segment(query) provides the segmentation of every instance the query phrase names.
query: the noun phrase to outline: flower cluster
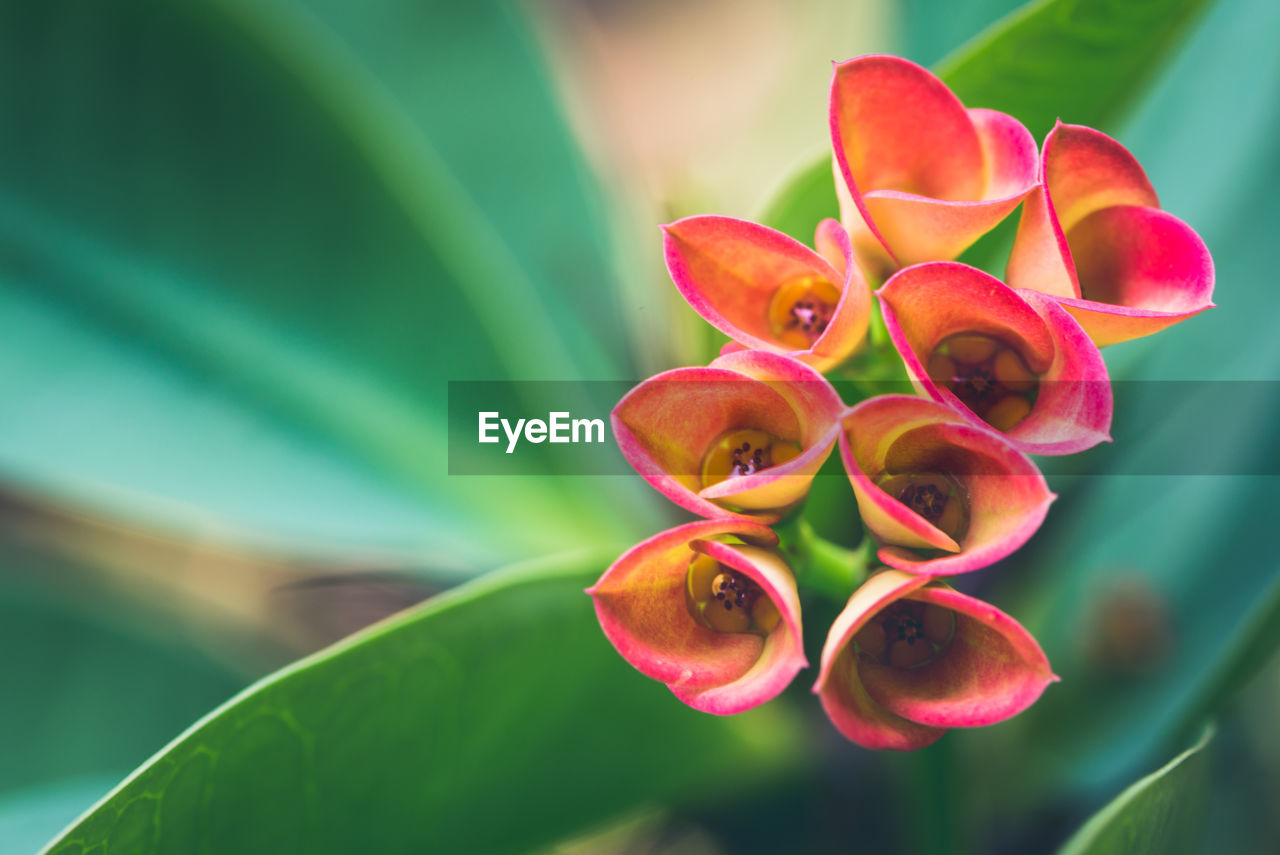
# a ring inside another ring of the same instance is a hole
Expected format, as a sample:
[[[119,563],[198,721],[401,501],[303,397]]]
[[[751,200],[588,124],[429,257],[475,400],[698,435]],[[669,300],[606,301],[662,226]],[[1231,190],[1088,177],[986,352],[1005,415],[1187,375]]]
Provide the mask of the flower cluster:
[[[870,748],[915,749],[931,743],[949,728],[992,724],[1024,710],[1056,679],[1037,641],[1010,615],[947,586],[941,578],[985,567],[1017,550],[1040,526],[1054,497],[1029,454],[1068,455],[1110,440],[1111,384],[1098,347],[1153,333],[1210,307],[1214,269],[1205,245],[1189,226],[1162,210],[1140,165],[1119,143],[1094,129],[1058,123],[1040,148],[1016,118],[992,110],[968,109],[931,72],[898,57],[868,55],[836,65],[829,95],[833,161],[842,220],[817,223],[813,248],[762,225],[722,216],[692,216],[664,227],[665,260],[676,288],[699,314],[732,340],[709,365],[667,371],[639,384],[617,405],[611,420],[621,451],[641,475],[676,504],[704,518],[656,535],[622,555],[589,591],[605,634],[626,660],[699,711],[737,713],[778,695],[806,665],[798,584],[813,577],[802,549],[780,549],[779,532],[794,532],[813,478],[837,446],[880,569],[867,574],[848,553],[848,603],[828,631],[814,688],[830,720],[848,739]],[[917,395],[877,395],[848,406],[826,377],[862,352],[876,311]],[[1005,281],[952,259],[1022,206]]]

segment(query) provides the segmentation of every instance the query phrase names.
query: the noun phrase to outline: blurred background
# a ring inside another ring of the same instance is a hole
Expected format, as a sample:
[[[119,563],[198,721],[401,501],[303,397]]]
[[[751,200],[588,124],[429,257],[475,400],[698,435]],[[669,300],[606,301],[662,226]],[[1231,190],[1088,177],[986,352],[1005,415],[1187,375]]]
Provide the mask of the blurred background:
[[[762,0],[530,0],[524,4],[313,0],[89,3],[0,1],[0,690],[0,838],[15,852],[32,851],[190,724],[257,678],[393,612],[508,562],[584,546],[624,546],[679,518],[635,477],[449,475],[446,460],[449,380],[628,380],[705,358],[708,336],[665,278],[656,225],[693,212],[756,217],[786,177],[824,151],[830,61],[890,51],[931,66],[1019,4],[1010,0],[779,3]],[[1000,727],[954,734],[914,756],[874,755],[840,741],[800,682],[775,704],[793,709],[802,760],[782,778],[755,780],[727,797],[643,803],[548,850],[569,853],[836,851],[1020,853],[1050,851],[1108,799],[1192,742],[1207,711],[1217,712],[1207,832],[1214,852],[1275,852],[1280,794],[1280,670],[1266,638],[1280,597],[1270,528],[1280,508],[1275,475],[1087,476],[1063,473],[1050,480],[1061,498],[1029,547],[970,585],[1033,629],[1062,678],[1031,711]],[[1216,258],[1218,309],[1161,335],[1106,352],[1116,379],[1231,381],[1249,386],[1233,412],[1207,412],[1202,400],[1118,399],[1114,453],[1141,472],[1148,439],[1174,427],[1193,431],[1209,472],[1280,472],[1280,347],[1275,336],[1274,245],[1280,222],[1280,7],[1264,0],[1208,2],[1113,132],[1140,158],[1167,208],[1201,232]],[[854,518],[848,487],[827,490],[831,520]]]

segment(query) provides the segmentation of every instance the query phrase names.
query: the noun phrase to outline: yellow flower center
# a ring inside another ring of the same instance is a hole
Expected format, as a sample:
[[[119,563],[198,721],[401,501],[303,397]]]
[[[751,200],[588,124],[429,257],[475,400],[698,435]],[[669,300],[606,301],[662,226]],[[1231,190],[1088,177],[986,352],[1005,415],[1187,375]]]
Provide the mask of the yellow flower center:
[[[955,615],[951,610],[938,606],[911,600],[898,600],[874,616],[859,630],[854,639],[854,650],[857,658],[904,669],[921,667],[933,661],[951,646],[955,631]]]
[[[839,289],[829,281],[817,275],[808,275],[790,280],[779,287],[768,306],[768,317],[770,329],[773,335],[786,346],[801,350],[809,348],[825,331],[839,301],[840,295]]]
[[[781,439],[763,431],[752,429],[735,429],[722,434],[709,448],[704,456],[701,468],[701,480],[703,488],[708,487],[732,477],[753,474],[766,468],[787,462],[799,455],[802,449],[797,443]]]
[[[727,567],[704,554],[699,553],[691,560],[688,571],[686,589],[686,606],[690,614],[699,624],[718,632],[768,634],[776,628],[780,621],[780,614],[776,606],[756,582],[740,572]]]
[[[1030,370],[1018,350],[997,338],[980,333],[963,333],[946,337],[935,347],[928,360],[926,371],[934,383],[951,391],[972,411],[997,430],[1008,431],[1027,417],[1032,410],[1038,386],[1038,376]]]
[[[961,482],[949,475],[943,473],[928,472],[909,474],[897,474],[881,473],[875,483],[886,493],[893,497],[958,543],[964,538],[969,526],[970,510],[967,492]]]

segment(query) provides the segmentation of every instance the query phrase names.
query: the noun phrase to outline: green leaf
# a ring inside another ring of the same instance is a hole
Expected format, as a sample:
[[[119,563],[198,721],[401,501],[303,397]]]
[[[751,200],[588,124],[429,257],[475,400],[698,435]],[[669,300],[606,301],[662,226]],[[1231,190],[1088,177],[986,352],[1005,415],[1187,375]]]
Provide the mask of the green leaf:
[[[259,545],[315,555],[374,554],[446,569],[489,566],[514,554],[539,554],[632,536],[648,527],[637,484],[555,478],[449,477],[445,401],[449,379],[607,379],[631,374],[614,344],[623,334],[597,196],[558,110],[522,17],[506,4],[390,1],[373,4],[247,0],[184,4],[134,0],[109,4],[57,1],[0,8],[0,109],[13,132],[0,136],[0,396],[17,402],[0,422],[0,476],[42,495],[190,534],[216,530]],[[493,526],[498,507],[522,511]]]
[[[798,754],[791,724],[777,703],[742,716],[719,718],[697,713],[676,702],[664,687],[629,668],[602,636],[584,587],[595,579],[607,558],[580,555],[536,562],[470,583],[317,654],[257,684],[200,722],[131,777],[51,847],[53,853],[84,853],[109,843],[111,850],[163,853],[217,852],[254,853],[322,853],[515,852],[528,850],[637,805],[696,795],[711,799],[758,779],[774,778]]]
[[[1197,700],[1183,715],[1183,729],[1189,729],[1222,708],[1264,669],[1280,650],[1280,577],[1276,577],[1261,602],[1249,612],[1221,659],[1198,694]]]
[[[1207,728],[1198,742],[1157,771],[1137,781],[1091,818],[1059,851],[1060,855],[1176,855],[1202,851],[1200,836],[1206,803],[1209,756],[1204,750],[1212,737],[1212,730]]]
[[[833,170],[830,154],[824,154],[798,169],[785,179],[772,196],[760,217],[761,222],[781,231],[808,245],[812,244],[817,223],[826,217],[839,218],[838,202],[833,181]]]
[[[197,717],[248,683],[250,678],[203,651],[180,619],[126,601],[94,575],[102,570],[41,552],[0,530],[0,554],[5,555],[0,580],[0,676],[4,700],[0,712],[0,793],[82,776],[98,776],[135,767]],[[42,524],[4,504],[3,511],[11,526],[37,528]],[[92,801],[87,797],[72,815]],[[107,791],[109,781],[94,796]]]
[[[1116,383],[1115,441],[1090,468],[1100,475],[1050,481],[1060,496],[1039,533],[1001,568],[993,600],[1019,618],[1037,637],[1062,681],[1004,731],[1005,746],[973,742],[992,769],[1034,768],[1000,793],[998,804],[1046,798],[1045,789],[1075,792],[1123,777],[1220,708],[1275,647],[1266,622],[1274,607],[1277,577],[1274,547],[1256,525],[1276,507],[1275,480],[1280,454],[1275,438],[1280,411],[1274,378],[1280,377],[1280,351],[1275,340],[1272,236],[1280,226],[1280,171],[1269,146],[1280,123],[1280,57],[1263,50],[1280,21],[1280,8],[1266,0],[1232,0],[1216,5],[1124,138],[1146,168],[1168,209],[1200,231],[1215,257],[1218,308],[1150,338],[1108,348],[1105,353],[1113,378],[1146,382]],[[1091,635],[1118,588],[1137,582],[1167,643],[1135,669],[1116,668],[1090,648]],[[1222,135],[1222,122],[1237,116],[1240,134]],[[1201,152],[1213,145],[1221,157],[1205,162]],[[1199,474],[1174,474],[1187,461]],[[1226,104],[1220,94],[1229,89],[1237,93]]]
[[[1190,27],[1211,0],[1042,0],[1030,3],[999,22],[943,60],[936,70],[966,105],[999,110],[1018,117],[1039,141],[1058,119],[1111,131],[1144,91]]]
[[[1021,120],[1039,141],[1058,118],[1111,131],[1150,83],[1189,27],[1211,0],[1173,0],[1169,2],[1127,2],[1123,0],[1036,0],[998,22],[938,64],[936,71],[967,106],[1002,110]],[[839,216],[831,177],[830,154],[824,154],[794,172],[794,178],[779,189],[765,207],[760,221],[807,242],[820,219]]]
[[[35,852],[50,838],[93,804],[119,780],[118,776],[96,777],[80,777],[0,795],[0,840],[4,840],[9,851],[16,853]]]

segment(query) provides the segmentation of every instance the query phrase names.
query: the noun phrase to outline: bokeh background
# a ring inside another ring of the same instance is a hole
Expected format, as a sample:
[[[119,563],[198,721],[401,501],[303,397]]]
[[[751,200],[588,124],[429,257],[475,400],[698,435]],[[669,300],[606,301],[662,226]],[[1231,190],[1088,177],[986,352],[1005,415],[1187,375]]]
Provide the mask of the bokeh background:
[[[31,852],[192,723],[261,676],[402,608],[509,562],[585,547],[617,550],[678,518],[637,477],[449,475],[446,460],[449,380],[628,380],[705,358],[710,339],[664,276],[656,224],[691,212],[756,217],[790,172],[823,152],[829,61],[889,51],[932,65],[1018,5],[1010,0],[779,3],[762,0],[532,0],[525,2],[226,0],[198,3],[0,2],[0,760],[0,851]],[[1217,261],[1217,309],[1159,336],[1106,352],[1117,379],[1213,381],[1177,397],[1138,384],[1117,401],[1115,468],[1159,473],[1171,431],[1211,475],[1053,475],[1060,499],[1031,545],[971,585],[1034,630],[1062,678],[1031,711],[1002,726],[952,735],[917,755],[874,755],[843,743],[821,717],[803,679],[750,727],[768,760],[652,788],[639,767],[631,796],[583,807],[580,825],[549,826],[529,847],[564,853],[733,853],[762,851],[1049,852],[1130,782],[1164,764],[1216,719],[1195,851],[1273,853],[1280,838],[1280,672],[1274,654],[1280,605],[1274,530],[1280,465],[1280,365],[1274,261],[1280,218],[1280,6],[1265,0],[1215,0],[1194,17],[1111,131],[1140,158],[1167,208],[1202,233]],[[659,685],[622,674],[656,708],[676,704]],[[852,519],[852,500],[826,481],[831,520]],[[1208,407],[1200,391],[1231,381],[1231,407]],[[1106,15],[1074,22],[1106,46]],[[539,708],[538,685],[509,702]]]

